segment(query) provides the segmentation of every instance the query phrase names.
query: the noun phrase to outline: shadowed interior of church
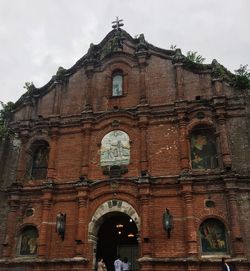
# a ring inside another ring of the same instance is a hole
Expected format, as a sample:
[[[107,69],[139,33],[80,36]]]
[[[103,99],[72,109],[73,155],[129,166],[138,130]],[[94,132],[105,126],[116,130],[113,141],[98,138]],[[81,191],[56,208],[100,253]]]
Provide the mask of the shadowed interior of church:
[[[103,258],[106,265],[108,271],[114,270],[114,262],[117,256],[120,255],[122,261],[126,256],[131,264],[132,271],[137,269],[136,259],[137,257],[137,245],[138,231],[135,223],[128,215],[121,213],[117,212],[113,212],[106,216],[99,230],[98,236],[97,251],[97,260],[101,257]]]

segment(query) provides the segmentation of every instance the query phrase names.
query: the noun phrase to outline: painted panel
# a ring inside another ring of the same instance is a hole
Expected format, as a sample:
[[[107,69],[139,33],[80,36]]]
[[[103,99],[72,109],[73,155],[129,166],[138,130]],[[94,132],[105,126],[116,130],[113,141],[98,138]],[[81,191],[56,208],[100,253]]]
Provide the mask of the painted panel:
[[[208,130],[198,130],[191,133],[191,152],[192,168],[195,169],[209,169],[218,167],[217,153],[216,148],[215,138],[213,134]]]
[[[226,234],[225,228],[223,223],[215,219],[209,219],[205,221],[201,225],[200,229],[200,233],[202,249],[202,252],[209,253],[226,253],[228,249]]]

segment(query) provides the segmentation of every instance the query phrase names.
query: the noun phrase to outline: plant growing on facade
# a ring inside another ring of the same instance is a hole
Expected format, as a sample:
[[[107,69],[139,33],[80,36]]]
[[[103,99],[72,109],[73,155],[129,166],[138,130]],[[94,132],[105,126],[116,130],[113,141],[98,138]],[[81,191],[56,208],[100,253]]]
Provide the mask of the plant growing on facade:
[[[10,115],[12,110],[14,106],[14,103],[12,102],[7,102],[6,104],[1,101],[0,101],[2,109],[0,109],[0,140],[6,136],[10,134],[10,131],[7,126]]]
[[[188,51],[187,54],[187,56],[185,57],[189,58],[187,59],[193,62],[201,64],[205,62],[203,61],[207,60],[204,58],[195,51]]]
[[[247,70],[248,65],[240,65],[240,68],[236,70],[235,69],[234,86],[238,89],[250,89],[250,73],[248,69]]]

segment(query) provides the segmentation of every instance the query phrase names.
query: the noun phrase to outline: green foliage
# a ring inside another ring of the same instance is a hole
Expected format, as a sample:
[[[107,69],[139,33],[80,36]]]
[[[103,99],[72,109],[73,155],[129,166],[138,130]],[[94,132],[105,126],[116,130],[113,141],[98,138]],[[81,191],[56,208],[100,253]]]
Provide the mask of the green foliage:
[[[35,87],[33,83],[34,82],[25,82],[25,85],[22,87],[26,89],[29,94],[30,94]]]
[[[205,61],[205,58],[204,58],[196,52],[194,51],[188,51],[187,53],[187,57],[190,61],[201,64]]]
[[[248,69],[247,70],[248,65],[240,65],[240,68],[236,70],[235,69],[234,86],[238,89],[242,89],[242,90],[246,89],[250,89],[250,73]]]
[[[10,132],[7,127],[8,121],[12,110],[14,106],[14,104],[13,102],[9,102],[6,104],[0,101],[0,103],[2,107],[2,109],[0,109],[0,139],[4,137],[10,133]]]

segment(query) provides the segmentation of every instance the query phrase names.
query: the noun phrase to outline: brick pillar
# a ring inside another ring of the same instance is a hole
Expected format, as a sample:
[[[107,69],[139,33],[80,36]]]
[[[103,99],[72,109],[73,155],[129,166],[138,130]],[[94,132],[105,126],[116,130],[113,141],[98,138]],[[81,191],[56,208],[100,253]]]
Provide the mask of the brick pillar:
[[[48,235],[49,217],[51,207],[52,195],[52,189],[46,188],[48,189],[44,189],[42,198],[43,202],[42,219],[39,235],[39,244],[38,253],[39,257],[47,257],[48,253],[48,249],[47,245],[49,242],[47,239]]]
[[[147,146],[147,129],[148,121],[147,117],[140,117],[139,123],[140,133],[140,165],[141,171],[148,171],[148,156],[147,151],[148,153]]]
[[[88,242],[87,237],[88,224],[87,221],[87,193],[86,188],[77,188],[78,208],[78,220],[76,238],[76,256],[83,256],[85,251],[84,250],[86,247]]]
[[[184,215],[186,224],[185,227],[186,232],[187,252],[190,257],[191,256],[197,255],[198,251],[197,246],[197,236],[194,218],[193,207],[192,183],[192,182],[187,182],[182,184],[182,193],[184,201]]]
[[[219,97],[213,97],[213,100],[214,106],[216,110],[216,115],[218,122],[217,128],[219,133],[221,151],[223,166],[227,169],[231,169],[232,163],[230,154],[230,150],[228,140],[228,134],[226,124],[226,114],[225,107],[226,101],[225,97],[221,96]]]
[[[9,199],[9,208],[10,206],[9,212],[7,218],[7,223],[5,240],[3,246],[4,244],[3,253],[3,257],[12,257],[13,249],[13,245],[18,242],[16,240],[15,242],[16,228],[17,212],[20,205],[19,200],[20,202],[20,197],[18,192],[12,192]]]
[[[224,113],[220,113],[218,117],[219,127],[218,126],[219,132],[220,142],[221,150],[223,165],[226,168],[231,169],[232,163],[231,159],[229,146],[227,132],[225,115]]]
[[[50,144],[49,160],[48,163],[48,170],[47,177],[52,180],[56,178],[56,169],[55,164],[57,153],[57,147],[58,137],[58,133],[57,129],[53,130],[52,132]]]
[[[151,244],[149,226],[150,228],[149,217],[149,187],[146,183],[144,186],[139,189],[140,196],[141,212],[141,251],[142,257],[145,256],[150,256],[151,254]]]
[[[92,105],[93,107],[92,100],[92,91],[93,93],[92,86],[92,80],[94,72],[94,68],[93,64],[90,63],[86,65],[85,69],[85,73],[87,77],[88,80],[87,81],[86,101],[85,108],[86,111],[92,110]]]
[[[227,190],[227,198],[229,210],[229,214],[231,227],[231,236],[234,254],[237,256],[243,256],[244,252],[243,241],[241,233],[239,217],[239,212],[237,204],[237,197],[236,193],[234,189],[234,180],[225,179]]]
[[[88,177],[89,165],[89,158],[90,148],[91,130],[91,123],[85,123],[82,130],[83,131],[82,140],[81,145],[82,143],[82,157],[81,174],[79,175],[83,176]]]
[[[183,67],[182,69],[183,64],[181,63],[177,63],[175,64],[174,64],[176,72],[176,81],[177,95],[176,95],[178,100],[182,100],[184,99],[184,95],[183,80]]]
[[[187,138],[186,125],[185,117],[185,113],[184,112],[180,112],[178,113],[179,125],[179,137],[180,155],[180,161],[181,171],[184,172],[190,169],[189,161],[189,155]]]
[[[137,52],[137,54],[140,70],[140,75],[139,79],[140,85],[140,104],[145,104],[147,103],[146,92],[146,85],[145,74],[147,63],[147,52],[145,51],[141,52]]]
[[[28,135],[26,134],[22,134],[20,138],[21,138],[21,145],[18,162],[17,171],[17,180],[21,180],[24,179],[27,166],[27,157],[29,154],[28,155],[27,151]]]

